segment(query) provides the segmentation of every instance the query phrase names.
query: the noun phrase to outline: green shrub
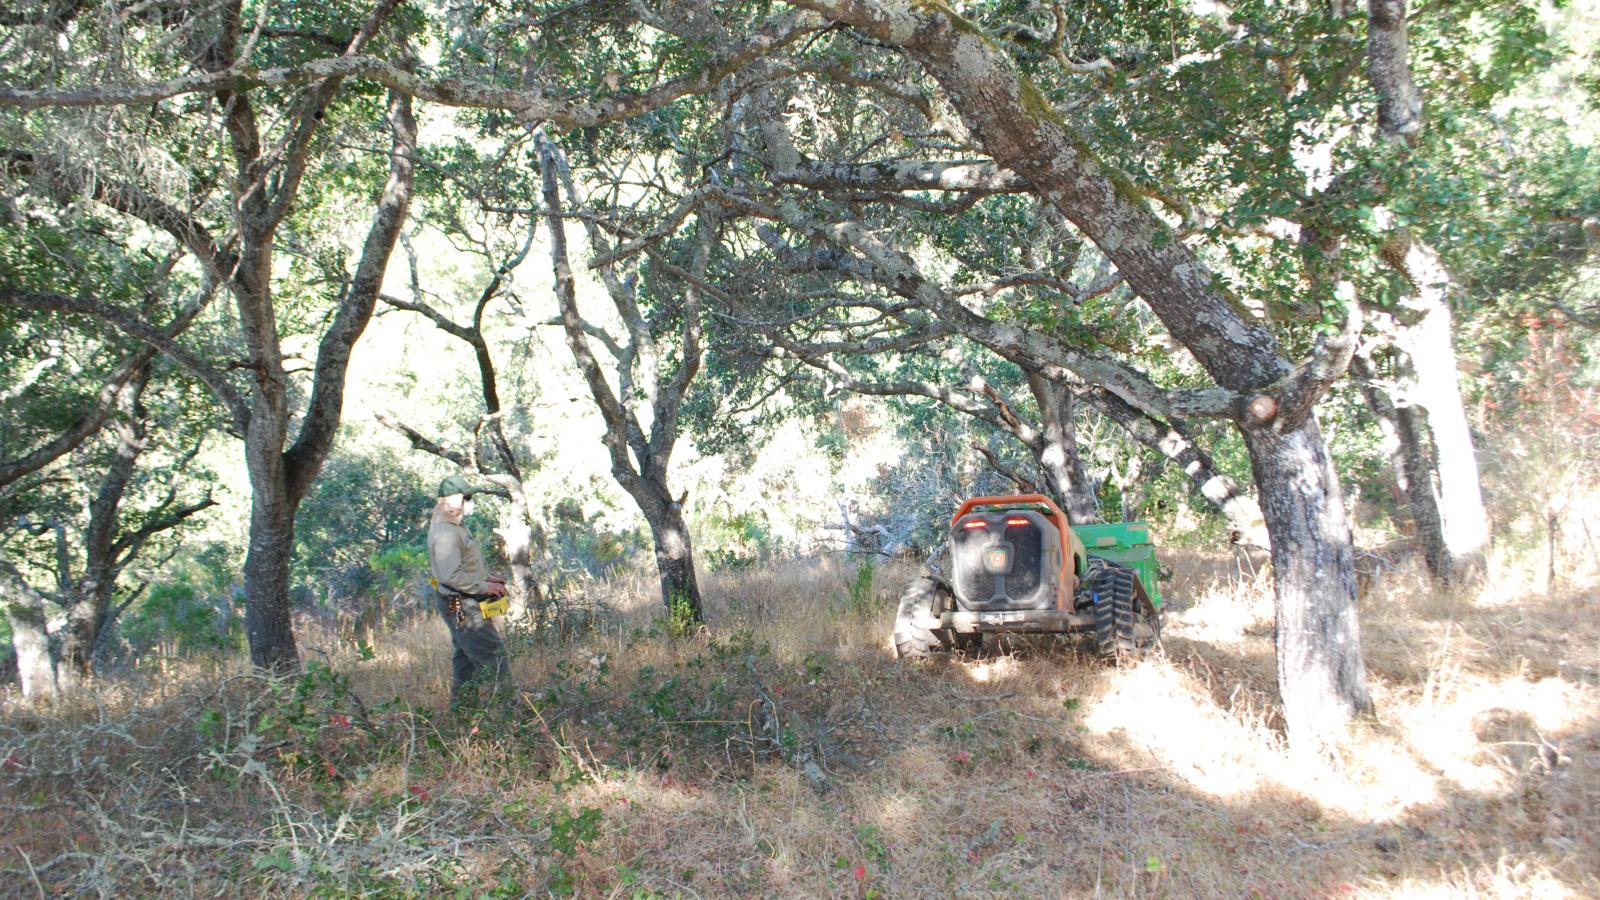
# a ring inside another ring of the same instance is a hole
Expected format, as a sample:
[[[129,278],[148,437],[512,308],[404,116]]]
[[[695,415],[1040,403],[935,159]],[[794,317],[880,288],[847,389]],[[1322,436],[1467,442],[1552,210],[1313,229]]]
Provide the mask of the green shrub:
[[[782,541],[774,536],[767,512],[762,509],[746,509],[735,512],[715,509],[695,523],[696,543],[701,549],[699,554],[710,571],[741,571],[770,560],[781,554],[783,550]]]
[[[614,574],[624,566],[630,558],[647,548],[647,539],[639,530],[611,531],[600,525],[601,513],[585,515],[580,504],[570,497],[558,502],[552,510],[554,534],[550,549],[557,562],[557,567],[591,577],[604,578]]]
[[[871,557],[863,557],[857,567],[846,589],[844,604],[845,613],[852,616],[865,617],[872,614],[877,608],[877,599],[874,591],[875,563]]]
[[[170,656],[243,649],[243,622],[236,609],[232,579],[219,571],[222,557],[210,551],[222,545],[210,545],[177,566],[173,580],[156,583],[121,618],[118,624],[119,635],[139,654],[158,649]]]

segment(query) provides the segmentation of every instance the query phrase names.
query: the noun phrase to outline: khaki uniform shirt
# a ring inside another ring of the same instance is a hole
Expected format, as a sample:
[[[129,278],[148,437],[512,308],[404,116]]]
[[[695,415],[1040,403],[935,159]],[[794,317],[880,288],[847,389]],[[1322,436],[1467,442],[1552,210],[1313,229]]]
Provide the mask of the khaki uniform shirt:
[[[475,540],[466,528],[441,518],[434,518],[430,526],[427,543],[432,575],[442,588],[462,594],[484,594],[488,592],[487,576],[488,572],[484,558]]]

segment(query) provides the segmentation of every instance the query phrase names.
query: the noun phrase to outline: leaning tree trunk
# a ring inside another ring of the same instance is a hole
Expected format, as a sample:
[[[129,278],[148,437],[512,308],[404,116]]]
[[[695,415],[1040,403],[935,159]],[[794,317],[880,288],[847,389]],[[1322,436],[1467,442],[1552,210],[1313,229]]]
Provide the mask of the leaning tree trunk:
[[[1041,412],[1042,438],[1035,450],[1036,459],[1051,493],[1062,504],[1070,522],[1077,524],[1101,523],[1097,497],[1083,467],[1077,444],[1074,416],[1074,398],[1071,389],[1030,371],[1027,378]]]
[[[538,143],[556,292],[567,343],[607,426],[602,441],[611,460],[612,475],[637,504],[652,529],[663,598],[669,621],[681,625],[703,621],[690,537],[679,506],[666,488],[666,471],[677,435],[679,403],[699,368],[698,288],[691,282],[686,291],[681,363],[665,385],[652,362],[642,368],[650,382],[652,432],[648,439],[624,399],[613,392],[590,347],[583,319],[578,311],[575,284],[568,258],[558,179],[559,157],[553,144],[542,136]],[[630,289],[602,268],[603,278],[616,306],[637,322],[644,322]],[[716,228],[706,230],[702,224],[693,269],[696,279],[703,279]],[[641,350],[651,342],[647,328],[639,327],[626,355],[638,360]],[[602,253],[605,241],[597,229],[590,229],[591,240]],[[622,371],[624,383],[630,379],[626,368]],[[575,195],[570,180],[566,189]]]
[[[1296,372],[1267,326],[1244,311],[1199,257],[1154,214],[1137,187],[1103,161],[999,45],[945,6],[901,0],[807,0],[801,5],[823,12],[875,38],[904,48],[945,90],[953,106],[994,161],[1023,177],[1036,195],[1052,204],[1102,250],[1177,341],[1190,351],[1218,386],[1240,397],[1265,397],[1264,412],[1253,425],[1239,422],[1250,452],[1272,545],[1279,627],[1278,675],[1291,741],[1308,749],[1327,746],[1355,712],[1369,706],[1356,618],[1353,552],[1340,489],[1324,441],[1310,408],[1342,367],[1342,340],[1328,345],[1329,355]],[[1283,393],[1283,405],[1264,392]]]
[[[116,423],[117,444],[113,459],[102,478],[96,496],[89,504],[90,516],[84,539],[85,571],[76,588],[77,597],[68,610],[66,630],[62,644],[63,688],[69,690],[91,675],[94,656],[111,613],[116,580],[118,575],[116,538],[121,505],[139,459],[145,448],[146,428],[140,401],[152,371],[146,365],[130,383],[127,402],[123,403],[126,420]]]
[[[1291,744],[1303,748],[1323,748],[1351,716],[1371,709],[1361,658],[1351,535],[1337,476],[1315,418],[1308,417],[1296,428],[1281,433],[1269,427],[1243,429],[1271,541],[1271,556],[1276,587],[1275,600],[1278,679]]]
[[[1181,424],[1161,421],[1145,413],[1108,391],[1097,389],[1085,395],[1086,399],[1115,421],[1135,440],[1156,451],[1183,471],[1197,492],[1223,514],[1229,523],[1234,543],[1269,549],[1270,543],[1259,504],[1230,477],[1219,470],[1213,458],[1192,439],[1186,427]]]

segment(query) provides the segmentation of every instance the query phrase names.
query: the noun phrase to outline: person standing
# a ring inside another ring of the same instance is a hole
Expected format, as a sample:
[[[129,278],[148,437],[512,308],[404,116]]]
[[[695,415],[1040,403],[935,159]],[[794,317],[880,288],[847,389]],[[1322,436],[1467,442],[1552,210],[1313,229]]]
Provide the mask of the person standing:
[[[507,591],[504,580],[490,575],[476,540],[461,522],[474,511],[472,497],[478,491],[460,475],[451,475],[441,481],[428,535],[427,545],[433,581],[437,588],[437,605],[450,631],[454,652],[452,660],[452,704],[461,702],[466,694],[475,695],[479,686],[487,683],[494,693],[511,690],[511,677],[504,643],[492,620],[484,616],[479,602],[505,596]]]

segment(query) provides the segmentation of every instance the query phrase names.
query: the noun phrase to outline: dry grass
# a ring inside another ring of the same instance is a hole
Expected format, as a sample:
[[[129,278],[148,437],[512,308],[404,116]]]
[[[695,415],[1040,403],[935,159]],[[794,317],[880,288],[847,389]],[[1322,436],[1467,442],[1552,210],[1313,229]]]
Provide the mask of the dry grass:
[[[851,566],[828,562],[706,578],[709,635],[675,640],[651,632],[653,578],[610,585],[622,626],[566,646],[521,643],[514,670],[532,700],[508,713],[458,717],[444,711],[449,644],[442,625],[428,620],[382,638],[372,661],[331,654],[362,706],[329,682],[272,691],[232,665],[107,686],[97,701],[44,711],[11,703],[0,722],[0,826],[7,848],[0,888],[7,893],[330,893],[432,894],[462,885],[508,897],[568,890],[582,896],[1600,896],[1600,592],[1593,583],[1548,594],[1443,596],[1408,568],[1381,572],[1363,598],[1364,643],[1379,715],[1355,729],[1338,760],[1311,766],[1286,754],[1274,697],[1270,591],[1235,559],[1172,553],[1171,610],[1162,652],[1138,664],[1111,669],[1058,642],[1034,640],[925,666],[895,664],[884,640],[902,570],[879,570],[874,604],[850,604]],[[303,707],[306,721],[274,730],[270,722]]]

